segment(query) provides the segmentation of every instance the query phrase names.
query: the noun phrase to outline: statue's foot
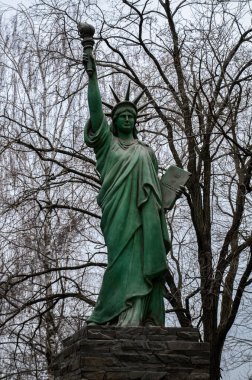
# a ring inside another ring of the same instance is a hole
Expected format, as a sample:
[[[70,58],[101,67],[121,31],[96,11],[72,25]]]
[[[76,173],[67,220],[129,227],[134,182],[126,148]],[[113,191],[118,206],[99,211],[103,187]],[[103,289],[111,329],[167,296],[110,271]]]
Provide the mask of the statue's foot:
[[[153,320],[151,319],[147,319],[143,324],[144,326],[149,327],[156,327],[157,326]]]
[[[131,300],[131,307],[130,307],[124,311],[119,315],[117,326],[122,327],[137,327],[142,325],[142,322],[144,310],[144,297],[137,296],[132,299]]]

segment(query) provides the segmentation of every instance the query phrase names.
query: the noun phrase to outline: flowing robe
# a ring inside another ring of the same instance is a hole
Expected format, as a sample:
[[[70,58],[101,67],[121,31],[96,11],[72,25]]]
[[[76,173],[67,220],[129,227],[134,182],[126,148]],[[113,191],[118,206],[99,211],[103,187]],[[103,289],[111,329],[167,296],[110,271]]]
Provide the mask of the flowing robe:
[[[94,149],[97,161],[97,169],[101,176],[102,184],[97,200],[102,210],[101,228],[108,251],[108,265],[104,275],[102,285],[96,305],[89,321],[102,324],[115,320],[119,315],[132,306],[132,300],[136,297],[142,297],[146,300],[143,304],[144,306],[143,319],[151,319],[156,325],[164,325],[164,308],[163,301],[162,276],[167,268],[166,254],[170,244],[161,201],[161,194],[157,171],[157,162],[154,152],[147,146],[136,139],[133,143],[122,142],[112,134],[105,118],[98,131],[93,134],[90,120],[85,127],[85,143]]]

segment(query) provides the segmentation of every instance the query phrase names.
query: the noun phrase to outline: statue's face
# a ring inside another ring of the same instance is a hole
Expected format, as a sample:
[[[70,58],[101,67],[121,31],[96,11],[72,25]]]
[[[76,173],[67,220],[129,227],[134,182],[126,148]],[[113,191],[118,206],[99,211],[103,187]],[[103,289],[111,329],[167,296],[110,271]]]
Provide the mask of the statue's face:
[[[117,130],[118,132],[122,132],[124,134],[131,134],[133,131],[135,124],[135,117],[131,112],[126,110],[127,111],[124,111],[117,116],[114,122]]]

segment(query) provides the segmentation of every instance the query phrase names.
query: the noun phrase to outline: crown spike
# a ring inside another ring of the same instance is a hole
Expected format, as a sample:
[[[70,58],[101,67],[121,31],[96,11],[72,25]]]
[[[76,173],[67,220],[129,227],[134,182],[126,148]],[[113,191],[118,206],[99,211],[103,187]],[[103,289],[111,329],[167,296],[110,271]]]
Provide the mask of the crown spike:
[[[110,87],[110,88],[115,99],[117,103],[120,103],[120,99],[119,98],[111,86]]]
[[[111,105],[103,101],[102,100],[102,104],[103,104],[108,108],[112,110],[112,109],[115,107]]]
[[[137,104],[145,92],[145,88],[133,101],[133,102],[136,106]]]
[[[125,98],[126,101],[129,101],[130,93],[130,81],[129,81],[127,90]]]

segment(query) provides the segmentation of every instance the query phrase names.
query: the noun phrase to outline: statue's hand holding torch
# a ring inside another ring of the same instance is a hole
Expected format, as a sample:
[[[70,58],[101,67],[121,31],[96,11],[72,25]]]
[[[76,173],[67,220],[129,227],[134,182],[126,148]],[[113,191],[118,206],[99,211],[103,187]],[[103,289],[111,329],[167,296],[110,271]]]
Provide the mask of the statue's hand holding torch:
[[[83,50],[83,63],[86,69],[88,76],[91,77],[95,69],[95,65],[94,60],[92,54],[94,44],[94,40],[93,36],[95,32],[95,28],[91,25],[86,23],[79,23],[78,26],[78,31],[80,36],[82,40]]]

